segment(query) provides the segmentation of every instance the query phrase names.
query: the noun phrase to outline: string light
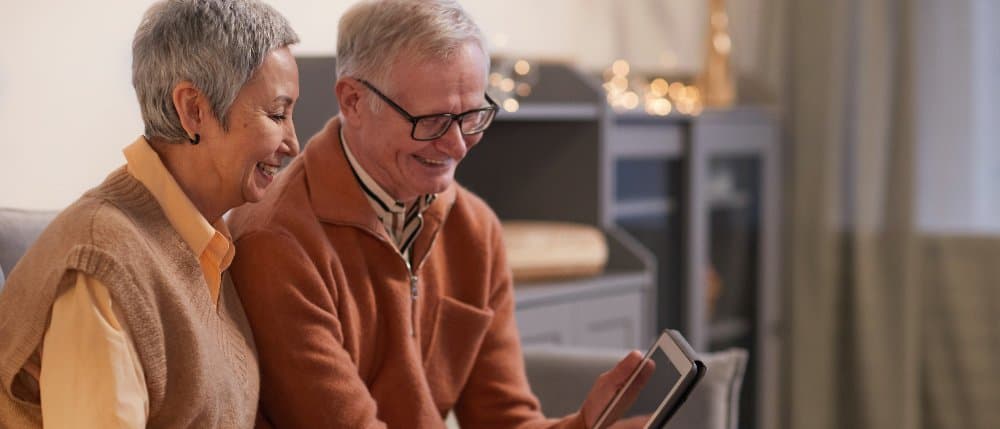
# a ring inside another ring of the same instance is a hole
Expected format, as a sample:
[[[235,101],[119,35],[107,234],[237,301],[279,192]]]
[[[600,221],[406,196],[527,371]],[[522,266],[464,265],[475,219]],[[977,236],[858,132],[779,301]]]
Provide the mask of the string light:
[[[616,76],[612,78],[610,83],[613,90],[620,92],[624,92],[628,87],[628,81],[626,77],[622,76]]]
[[[634,109],[638,106],[639,100],[638,96],[635,92],[627,91],[622,96],[622,106],[630,110]]]
[[[612,65],[612,70],[615,76],[619,76],[623,77],[627,75],[630,70],[630,66],[628,62],[622,59],[614,61]]]
[[[663,97],[667,95],[669,88],[669,86],[666,80],[662,78],[655,78],[650,84],[650,89],[652,93],[659,97]]]
[[[516,88],[516,92],[518,96],[522,97],[526,97],[531,94],[532,88],[530,84],[522,82],[517,84]]]
[[[508,112],[515,112],[519,110],[519,103],[516,99],[512,98],[507,98],[509,99],[504,100],[502,104],[504,109]]]
[[[687,85],[679,81],[669,82],[660,76],[647,80],[640,77],[630,76],[631,67],[626,60],[617,60],[603,73],[604,79],[602,86],[605,90],[607,103],[617,111],[633,111],[641,107],[647,114],[657,116],[666,116],[675,111],[681,114],[696,116],[702,112],[703,106],[700,90],[695,85]]]
[[[494,72],[489,74],[489,80],[490,86],[495,87],[499,87],[504,78],[503,75],[497,72]]]
[[[510,92],[514,90],[515,86],[515,83],[513,79],[509,78],[504,78],[500,83],[499,87],[502,91],[506,92]]]
[[[491,97],[497,100],[501,100],[500,105],[506,113],[519,111],[521,102],[518,98],[524,98],[531,95],[539,78],[538,67],[534,66],[527,59],[508,60],[500,59],[491,62],[491,71],[488,77],[489,87],[487,91]]]
[[[669,85],[668,92],[670,98],[674,99],[678,99],[682,98],[682,93],[685,87],[682,83],[675,81]]]
[[[529,63],[525,60],[521,59],[516,62],[514,66],[514,71],[519,75],[523,76],[529,73],[531,68]]]

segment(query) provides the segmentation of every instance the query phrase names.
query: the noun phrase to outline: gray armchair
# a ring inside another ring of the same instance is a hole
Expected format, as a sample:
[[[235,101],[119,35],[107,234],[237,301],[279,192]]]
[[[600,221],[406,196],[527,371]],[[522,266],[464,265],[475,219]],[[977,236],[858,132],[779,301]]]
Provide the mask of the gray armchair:
[[[623,350],[569,348],[552,346],[525,347],[524,354],[528,378],[533,390],[540,400],[545,414],[552,417],[576,412],[598,375],[614,366],[628,352]],[[735,429],[737,425],[738,401],[748,354],[743,350],[733,349],[701,356],[708,367],[708,372],[679,412],[668,424],[668,428],[687,429]],[[52,211],[36,211],[0,208],[0,291],[3,287],[4,273],[9,273],[17,261],[57,213]]]
[[[18,209],[0,208],[0,289],[2,289],[5,277],[5,273],[9,273],[13,267],[27,249],[37,238],[40,233],[52,220],[58,212],[50,211],[22,210]]]
[[[527,374],[534,393],[538,396],[545,414],[551,416],[565,415],[577,411],[597,377],[612,367],[627,354],[626,350],[569,348],[558,346],[526,347],[524,353]],[[702,359],[709,370],[683,406],[667,425],[667,429],[736,429],[738,420],[738,405],[742,382],[748,357],[747,352],[741,349],[732,349],[721,352],[702,354]]]
[[[628,350],[586,348],[559,346],[529,346],[524,349],[526,370],[531,388],[540,401],[545,415],[554,417],[566,415],[577,411],[598,376],[611,368],[627,354]],[[667,429],[736,429],[738,424],[738,409],[740,393],[748,357],[744,349],[730,349],[721,352],[702,354],[702,359],[708,368],[707,373],[682,407],[667,425]],[[449,428],[459,428],[453,414],[449,415],[446,423]]]

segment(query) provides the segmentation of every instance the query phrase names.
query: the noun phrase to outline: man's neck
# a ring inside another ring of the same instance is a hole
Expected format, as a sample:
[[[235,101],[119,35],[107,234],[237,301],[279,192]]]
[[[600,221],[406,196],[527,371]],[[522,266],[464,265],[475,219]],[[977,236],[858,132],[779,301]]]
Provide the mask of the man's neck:
[[[386,186],[390,181],[382,179],[383,171],[374,162],[370,162],[369,158],[365,156],[366,152],[361,145],[365,144],[359,134],[356,131],[344,125],[343,132],[343,143],[348,151],[348,158],[352,168],[359,169],[358,174],[366,174],[370,179],[386,197],[394,202],[401,202],[407,208],[416,203],[419,195],[404,195],[402,199],[398,192],[391,186]]]

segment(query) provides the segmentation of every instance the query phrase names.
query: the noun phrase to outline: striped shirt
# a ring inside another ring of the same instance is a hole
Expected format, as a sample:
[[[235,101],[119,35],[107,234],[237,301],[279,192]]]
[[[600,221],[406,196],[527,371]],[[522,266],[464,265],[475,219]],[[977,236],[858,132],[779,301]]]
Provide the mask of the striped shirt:
[[[422,228],[423,224],[422,215],[436,198],[436,194],[428,194],[417,198],[415,202],[408,207],[402,202],[391,197],[364,169],[357,161],[347,144],[342,127],[340,133],[340,141],[354,175],[373,209],[389,235],[393,240],[399,252],[406,260],[410,259],[409,251]]]

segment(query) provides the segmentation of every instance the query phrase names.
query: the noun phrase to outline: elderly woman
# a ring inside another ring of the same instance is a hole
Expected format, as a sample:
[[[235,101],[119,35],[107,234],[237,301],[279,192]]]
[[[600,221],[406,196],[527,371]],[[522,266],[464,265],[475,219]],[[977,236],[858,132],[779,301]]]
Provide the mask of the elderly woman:
[[[233,245],[221,215],[233,207],[261,199],[285,157],[295,156],[299,150],[290,115],[299,92],[297,65],[287,46],[299,40],[287,21],[272,8],[256,1],[196,0],[163,0],[147,10],[133,41],[133,80],[145,124],[145,134],[123,150],[127,164],[111,173],[103,183],[83,195],[56,218],[10,274],[0,300],[0,428],[60,427],[91,428],[99,427],[244,428],[254,425],[260,380],[252,340],[240,302],[222,275],[233,257]]]

